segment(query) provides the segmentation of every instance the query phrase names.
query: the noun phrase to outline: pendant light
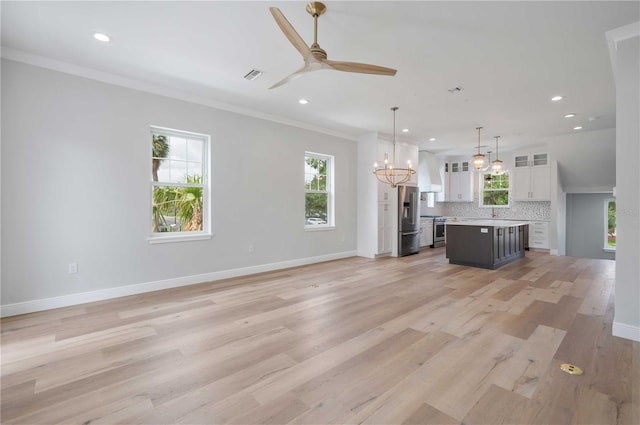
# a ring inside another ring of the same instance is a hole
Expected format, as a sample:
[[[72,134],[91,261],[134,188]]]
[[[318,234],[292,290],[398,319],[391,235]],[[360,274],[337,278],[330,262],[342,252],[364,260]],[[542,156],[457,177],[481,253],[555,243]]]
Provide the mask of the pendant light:
[[[380,168],[376,162],[374,165],[374,169],[373,173],[380,182],[391,185],[392,189],[403,183],[409,181],[412,175],[416,173],[416,171],[412,169],[411,160],[407,161],[407,168],[399,168],[395,166],[396,138],[396,120],[395,118],[398,107],[392,107],[393,115],[393,156],[391,164],[389,164],[388,154],[385,153],[384,166]]]
[[[503,167],[503,161],[499,160],[498,141],[499,137],[501,136],[495,136],[496,142],[496,160],[493,161],[492,166],[492,171],[494,175],[499,175],[503,173],[504,172]]]
[[[489,164],[489,162],[484,154],[480,153],[480,132],[483,127],[477,127],[476,130],[478,130],[478,150],[477,154],[473,155],[472,160],[475,169],[479,171],[486,170]]]
[[[487,151],[488,157],[487,166],[482,170],[483,172],[488,170],[490,168],[491,164],[491,152],[493,151]],[[484,180],[485,182],[486,183],[492,183],[490,182],[494,179],[493,178],[491,173],[485,174]]]

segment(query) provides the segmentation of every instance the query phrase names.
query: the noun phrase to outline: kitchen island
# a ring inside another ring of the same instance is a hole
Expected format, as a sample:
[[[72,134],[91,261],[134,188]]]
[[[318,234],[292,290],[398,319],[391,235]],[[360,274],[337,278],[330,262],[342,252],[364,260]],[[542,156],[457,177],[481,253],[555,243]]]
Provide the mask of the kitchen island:
[[[466,221],[446,221],[446,256],[451,264],[463,265],[489,269],[494,269],[525,256],[525,229],[529,226],[526,222],[503,220],[470,220]]]

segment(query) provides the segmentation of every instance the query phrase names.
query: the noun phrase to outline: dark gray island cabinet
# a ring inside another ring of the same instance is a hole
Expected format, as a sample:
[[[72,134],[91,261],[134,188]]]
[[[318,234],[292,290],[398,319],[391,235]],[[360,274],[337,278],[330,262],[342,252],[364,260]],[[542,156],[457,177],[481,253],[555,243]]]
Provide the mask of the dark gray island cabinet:
[[[525,256],[525,230],[529,225],[525,222],[502,220],[471,220],[457,222],[449,220],[446,224],[446,256],[451,264],[463,265],[489,269],[494,269]]]

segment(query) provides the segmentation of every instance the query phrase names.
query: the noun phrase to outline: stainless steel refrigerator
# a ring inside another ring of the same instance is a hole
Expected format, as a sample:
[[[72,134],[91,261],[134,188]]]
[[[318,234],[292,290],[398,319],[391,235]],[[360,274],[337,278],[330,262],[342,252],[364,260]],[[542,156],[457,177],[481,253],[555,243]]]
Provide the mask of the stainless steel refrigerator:
[[[399,233],[398,238],[398,256],[404,256],[419,253],[420,224],[419,215],[419,191],[418,187],[408,186],[398,186],[398,229]]]

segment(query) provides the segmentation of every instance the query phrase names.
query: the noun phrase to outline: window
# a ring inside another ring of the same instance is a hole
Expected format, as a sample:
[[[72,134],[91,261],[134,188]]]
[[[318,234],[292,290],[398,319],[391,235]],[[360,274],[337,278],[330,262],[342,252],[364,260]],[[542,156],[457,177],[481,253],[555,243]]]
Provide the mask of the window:
[[[480,206],[501,207],[509,207],[509,172],[505,172],[498,175],[490,173],[481,174],[483,178],[480,184],[481,189],[480,194]]]
[[[151,205],[150,242],[169,242],[210,238],[209,185],[208,153],[209,149],[209,136],[188,132],[152,127],[151,132]]]
[[[305,158],[305,229],[316,229],[329,228],[334,226],[333,207],[333,167],[334,157],[325,155],[307,152]]]
[[[435,206],[435,193],[433,192],[429,192],[426,194],[427,208],[434,208]]]
[[[604,249],[608,251],[612,251],[616,249],[616,204],[615,199],[606,199],[604,203],[604,227],[605,231],[604,236]]]

